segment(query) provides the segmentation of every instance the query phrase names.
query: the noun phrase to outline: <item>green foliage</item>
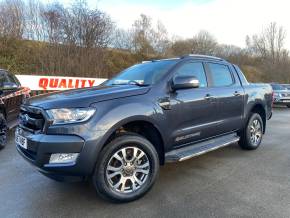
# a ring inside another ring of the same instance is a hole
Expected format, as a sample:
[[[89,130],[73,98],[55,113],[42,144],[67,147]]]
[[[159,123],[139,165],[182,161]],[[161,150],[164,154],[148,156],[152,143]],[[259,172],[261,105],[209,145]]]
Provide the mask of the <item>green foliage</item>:
[[[103,49],[103,56],[98,60],[94,60],[94,50],[91,51],[92,54],[86,53],[89,51],[81,51],[85,55],[81,58],[75,54],[75,50],[70,50],[70,48],[65,46],[54,48],[48,43],[24,40],[8,40],[0,39],[0,68],[6,69],[16,74],[54,75],[65,76],[80,76],[95,77],[110,78],[126,68],[141,61],[146,60],[161,58],[155,55],[148,56],[141,53],[134,53],[122,50],[112,49]],[[260,59],[245,55],[237,54],[239,55],[228,57],[228,60],[239,65],[244,72],[249,81],[254,82],[279,82],[283,83],[290,82],[290,78],[286,72],[290,69],[285,66],[269,64],[268,65]],[[182,50],[177,49],[182,55]]]
[[[273,82],[290,83],[290,60],[288,50],[284,48],[286,33],[283,28],[272,22],[262,33],[246,37],[247,46],[243,49],[232,45],[222,45],[218,43],[213,35],[206,31],[201,31],[192,37],[185,39],[176,38],[170,39],[166,28],[160,21],[155,24],[152,18],[143,14],[133,22],[132,27],[127,30],[118,28],[106,13],[96,8],[89,7],[86,0],[79,0],[67,6],[57,1],[51,4],[40,1],[10,0],[0,0],[0,68],[5,68],[12,72],[19,74],[74,76],[110,78],[124,69],[138,62],[145,60],[174,57],[192,53],[219,56],[241,66],[250,82]]]

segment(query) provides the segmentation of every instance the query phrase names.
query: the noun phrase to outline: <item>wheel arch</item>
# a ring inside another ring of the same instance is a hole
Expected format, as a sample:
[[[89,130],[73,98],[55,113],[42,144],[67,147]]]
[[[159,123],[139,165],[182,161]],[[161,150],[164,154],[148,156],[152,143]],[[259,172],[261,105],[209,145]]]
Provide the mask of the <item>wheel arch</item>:
[[[263,129],[263,133],[265,133],[266,127],[266,125],[267,121],[266,123],[267,118],[266,117],[266,110],[264,106],[262,105],[264,104],[258,103],[257,103],[253,105],[249,111],[247,118],[247,121],[250,117],[251,112],[252,113],[256,113],[260,115],[262,119],[264,128]]]
[[[120,133],[132,132],[141,135],[152,143],[156,150],[159,156],[160,164],[163,165],[165,161],[164,142],[164,137],[161,131],[159,126],[153,121],[144,116],[138,116],[136,117],[131,117],[118,122],[114,126],[109,129],[103,138],[101,144],[101,150]]]

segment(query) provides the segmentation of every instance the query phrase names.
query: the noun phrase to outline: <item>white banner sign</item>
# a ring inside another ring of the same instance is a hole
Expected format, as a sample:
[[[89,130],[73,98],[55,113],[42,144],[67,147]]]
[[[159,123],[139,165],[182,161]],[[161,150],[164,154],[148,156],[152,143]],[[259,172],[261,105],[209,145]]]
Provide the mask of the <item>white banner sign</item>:
[[[72,77],[68,77],[48,76],[44,76],[24,75],[16,75],[22,86],[30,88],[30,90],[63,90],[88,87],[96,86],[107,80],[108,79],[98,78],[90,78]]]

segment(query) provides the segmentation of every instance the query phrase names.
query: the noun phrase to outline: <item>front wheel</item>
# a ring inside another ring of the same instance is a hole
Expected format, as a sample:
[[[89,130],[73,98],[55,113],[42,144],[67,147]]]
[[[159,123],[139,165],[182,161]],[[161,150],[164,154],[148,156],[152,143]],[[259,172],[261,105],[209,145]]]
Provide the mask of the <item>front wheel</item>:
[[[240,135],[241,137],[239,144],[242,149],[249,150],[253,150],[257,149],[260,145],[261,144],[263,135],[264,127],[262,119],[260,115],[256,113],[251,113],[251,114],[248,121],[246,126]]]
[[[127,202],[135,200],[141,197],[149,191],[156,179],[159,169],[159,160],[158,155],[153,145],[148,140],[141,136],[136,134],[126,134],[116,138],[107,145],[106,145],[100,155],[100,159],[97,164],[95,172],[93,176],[93,182],[98,193],[103,198],[116,202]]]
[[[3,114],[0,113],[0,149],[4,148],[7,142],[7,126],[5,118],[3,115]]]

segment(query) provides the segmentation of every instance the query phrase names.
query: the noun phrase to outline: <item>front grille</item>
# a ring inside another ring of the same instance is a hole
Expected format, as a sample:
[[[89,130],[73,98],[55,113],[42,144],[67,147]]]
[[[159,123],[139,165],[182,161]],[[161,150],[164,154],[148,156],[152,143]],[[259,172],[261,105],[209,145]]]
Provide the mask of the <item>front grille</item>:
[[[44,126],[45,122],[45,119],[40,109],[28,107],[21,107],[21,110],[19,116],[19,122],[20,126],[27,130],[32,132],[36,132],[43,131]]]

